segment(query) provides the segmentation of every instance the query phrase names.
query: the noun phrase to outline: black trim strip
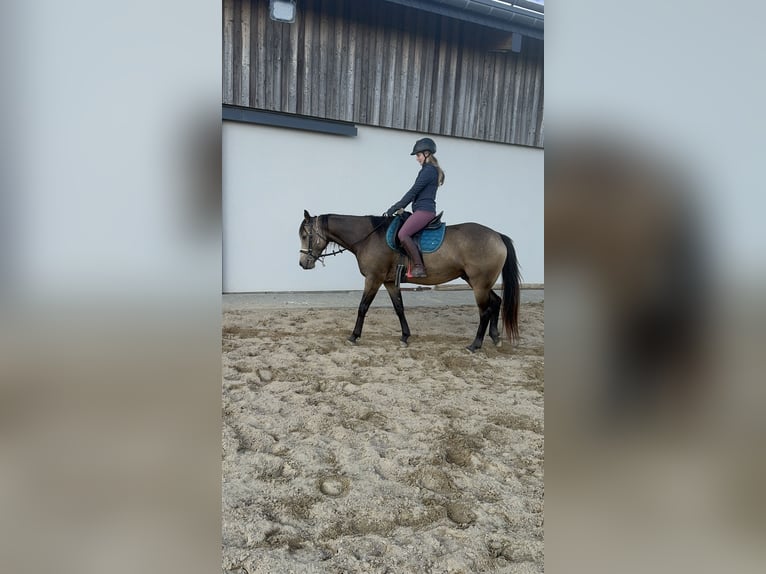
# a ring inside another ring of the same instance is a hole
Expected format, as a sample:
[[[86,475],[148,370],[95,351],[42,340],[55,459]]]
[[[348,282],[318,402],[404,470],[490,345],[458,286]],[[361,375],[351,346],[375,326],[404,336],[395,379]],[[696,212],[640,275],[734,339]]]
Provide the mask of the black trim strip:
[[[297,129],[332,134],[336,135],[357,136],[357,129],[355,124],[347,122],[276,112],[223,104],[222,109],[222,120]]]

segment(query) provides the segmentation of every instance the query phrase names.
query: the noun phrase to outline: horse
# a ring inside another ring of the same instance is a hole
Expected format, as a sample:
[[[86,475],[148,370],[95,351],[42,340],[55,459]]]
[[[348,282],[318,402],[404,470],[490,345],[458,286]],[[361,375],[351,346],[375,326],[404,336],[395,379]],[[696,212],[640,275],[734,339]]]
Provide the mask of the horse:
[[[481,348],[488,328],[493,343],[499,347],[502,343],[498,330],[498,323],[501,310],[505,332],[512,345],[519,340],[518,318],[521,279],[514,245],[509,237],[480,224],[469,222],[447,226],[442,244],[436,251],[422,254],[428,274],[427,278],[407,278],[408,282],[421,285],[434,285],[461,278],[472,288],[479,311],[479,325],[474,341],[466,347],[472,353]],[[399,267],[400,254],[389,247],[386,240],[387,229],[392,219],[385,216],[364,216],[329,214],[312,216],[304,209],[304,217],[299,227],[300,249],[299,264],[304,270],[312,269],[327,256],[349,251],[355,255],[360,272],[366,278],[354,328],[348,339],[349,344],[358,344],[366,314],[381,285],[386,287],[401,326],[401,346],[406,348],[411,333],[405,316],[399,281],[401,276]],[[503,282],[502,298],[492,290],[501,273]],[[329,244],[337,244],[342,249],[329,253],[324,253]]]

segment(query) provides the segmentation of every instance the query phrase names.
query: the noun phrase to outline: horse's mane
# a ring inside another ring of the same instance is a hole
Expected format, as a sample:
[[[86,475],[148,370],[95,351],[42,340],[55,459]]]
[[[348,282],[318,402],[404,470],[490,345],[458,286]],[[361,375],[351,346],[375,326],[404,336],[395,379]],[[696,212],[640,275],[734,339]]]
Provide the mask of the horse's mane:
[[[383,223],[384,219],[385,220],[391,219],[380,215],[379,215],[370,215],[366,216],[369,217],[373,225],[377,225]]]
[[[373,221],[379,222],[384,219],[390,219],[385,216],[369,214],[363,215],[343,214],[329,213],[324,215],[328,217],[365,217],[369,218]]]
[[[333,213],[328,213],[323,216],[325,219],[325,223],[327,217],[355,217],[368,218],[373,226],[377,227],[377,226],[381,225],[387,221],[390,221],[392,218],[385,216],[369,214],[365,215],[339,214]]]
[[[320,229],[328,230],[328,219],[332,217],[339,218],[365,218],[369,219],[370,223],[373,227],[372,233],[381,233],[385,234],[388,227],[387,223],[391,218],[379,215],[355,215],[347,214],[326,213],[317,216]],[[336,254],[332,252],[340,252],[344,251],[348,248],[330,239],[323,250],[323,254]]]

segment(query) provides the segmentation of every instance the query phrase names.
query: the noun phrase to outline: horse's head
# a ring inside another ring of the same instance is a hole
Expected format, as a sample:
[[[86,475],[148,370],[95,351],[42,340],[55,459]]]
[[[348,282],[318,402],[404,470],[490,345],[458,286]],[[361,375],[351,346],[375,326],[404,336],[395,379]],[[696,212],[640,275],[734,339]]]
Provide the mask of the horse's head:
[[[299,265],[304,269],[314,269],[316,261],[320,259],[322,253],[327,246],[329,241],[320,228],[320,218],[317,216],[310,216],[309,212],[304,209],[304,218],[299,227],[299,234],[301,245],[299,261]]]

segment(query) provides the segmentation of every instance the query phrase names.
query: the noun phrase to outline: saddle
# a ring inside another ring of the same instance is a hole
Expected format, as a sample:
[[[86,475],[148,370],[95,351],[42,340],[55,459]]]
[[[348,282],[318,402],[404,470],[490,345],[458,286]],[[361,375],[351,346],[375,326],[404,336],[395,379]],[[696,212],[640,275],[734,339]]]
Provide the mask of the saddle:
[[[441,245],[443,241],[446,229],[446,224],[441,221],[443,211],[435,216],[422,230],[413,235],[413,240],[422,253],[428,253],[436,251]],[[402,247],[397,235],[399,230],[406,219],[413,214],[409,212],[405,212],[394,217],[387,230],[386,237],[386,242],[391,249],[406,255],[406,253]]]

